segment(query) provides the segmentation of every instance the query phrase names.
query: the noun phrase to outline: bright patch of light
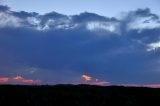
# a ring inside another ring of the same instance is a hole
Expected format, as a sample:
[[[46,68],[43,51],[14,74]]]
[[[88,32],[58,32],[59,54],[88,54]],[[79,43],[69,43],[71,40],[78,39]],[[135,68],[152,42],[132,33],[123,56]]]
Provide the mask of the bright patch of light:
[[[159,48],[160,48],[160,41],[158,42],[152,43],[148,45],[147,51],[153,51]]]
[[[87,27],[88,30],[93,31],[99,30],[103,30],[111,32],[115,32],[116,30],[116,24],[115,23],[107,22],[89,22],[86,27]]]
[[[151,29],[160,28],[160,22],[157,20],[151,18],[153,17],[139,17],[137,18],[132,22],[128,24],[128,29],[133,30],[137,30],[141,31],[145,29]]]

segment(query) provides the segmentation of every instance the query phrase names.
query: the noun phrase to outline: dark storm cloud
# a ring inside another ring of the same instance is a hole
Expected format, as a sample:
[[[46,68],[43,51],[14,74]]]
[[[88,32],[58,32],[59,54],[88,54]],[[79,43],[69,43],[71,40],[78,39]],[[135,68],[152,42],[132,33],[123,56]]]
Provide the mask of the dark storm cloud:
[[[77,83],[83,74],[90,74],[95,77],[114,83],[158,83],[160,74],[158,70],[160,62],[159,59],[158,43],[160,40],[160,21],[158,15],[154,14],[148,9],[140,9],[127,13],[123,18],[119,19],[115,17],[110,18],[91,13],[82,13],[78,15],[68,16],[54,12],[42,15],[37,13],[19,12],[10,11],[8,7],[2,5],[0,8],[0,52],[0,76],[5,76],[12,77],[20,73],[26,77],[30,76],[48,83]],[[156,51],[152,50],[156,49]]]
[[[0,5],[0,11],[7,11],[11,9],[7,6]]]
[[[73,20],[76,22],[83,22],[94,21],[98,21],[96,20],[100,21],[103,21],[116,20],[115,18],[110,18],[112,19],[102,16],[97,15],[99,14],[85,12],[78,15],[74,15],[73,17]]]

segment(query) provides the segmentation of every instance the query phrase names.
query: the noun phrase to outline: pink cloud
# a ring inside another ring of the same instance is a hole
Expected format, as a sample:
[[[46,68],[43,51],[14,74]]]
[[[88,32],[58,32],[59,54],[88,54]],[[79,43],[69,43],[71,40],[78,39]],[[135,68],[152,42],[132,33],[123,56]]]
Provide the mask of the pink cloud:
[[[92,77],[88,75],[82,75],[82,79],[85,81],[89,81],[92,80]]]
[[[34,84],[42,82],[39,80],[22,80],[23,83]]]
[[[160,88],[160,84],[147,84],[145,85],[141,84],[143,85],[137,84],[121,84],[122,86],[133,87],[143,87],[156,88]]]
[[[147,85],[145,85],[143,86],[154,88],[160,88],[160,84],[151,84]]]
[[[94,85],[102,86],[106,86],[112,83],[104,81],[91,81],[89,82],[84,82],[80,84]]]
[[[102,81],[99,81],[95,82],[89,82],[89,85],[95,85],[104,86],[110,84],[110,82]]]
[[[0,84],[18,84],[16,83],[25,84],[37,84],[41,82],[42,81],[38,80],[26,79],[21,76],[17,76],[12,78],[4,77],[0,77]]]
[[[105,86],[109,84],[110,84],[110,82],[102,81],[101,81],[98,79],[88,75],[82,75],[81,78],[83,82],[81,84],[95,85],[101,86]]]
[[[9,78],[7,77],[1,77],[0,79],[0,83],[5,83],[9,81]]]
[[[11,79],[16,80],[20,80],[20,81],[24,79],[22,76],[17,76]]]
[[[29,84],[33,84],[40,83],[40,81],[38,80],[26,79],[21,76],[17,76],[11,79],[15,80],[17,82]]]

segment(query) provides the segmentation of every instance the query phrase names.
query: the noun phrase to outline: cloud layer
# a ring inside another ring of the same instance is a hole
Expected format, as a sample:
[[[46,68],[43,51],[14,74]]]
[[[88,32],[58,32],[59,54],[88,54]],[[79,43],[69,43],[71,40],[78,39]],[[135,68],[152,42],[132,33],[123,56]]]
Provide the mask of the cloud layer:
[[[41,81],[39,80],[26,79],[21,76],[17,76],[12,78],[6,77],[0,77],[0,84],[40,84]]]
[[[60,83],[79,83],[83,74],[87,73],[102,79],[104,81],[108,81],[114,84],[127,83],[159,83],[160,69],[159,45],[160,39],[160,20],[158,15],[151,12],[149,8],[143,9],[138,9],[127,13],[120,18],[113,17],[111,18],[87,12],[76,15],[69,16],[53,12],[42,15],[35,13],[29,13],[24,11],[18,12],[12,11],[6,6],[0,6],[0,78],[1,76],[0,82],[7,82],[8,79],[2,76],[12,77],[16,75],[22,75],[25,77],[29,77],[39,79],[43,81],[43,83],[55,84]]]

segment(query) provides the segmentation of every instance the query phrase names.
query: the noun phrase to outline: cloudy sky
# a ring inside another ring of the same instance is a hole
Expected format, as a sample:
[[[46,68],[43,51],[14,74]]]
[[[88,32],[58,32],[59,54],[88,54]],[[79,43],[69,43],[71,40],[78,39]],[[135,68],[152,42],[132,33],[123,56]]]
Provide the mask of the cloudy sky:
[[[118,15],[122,12],[127,12],[132,10],[136,10],[138,8],[148,8],[152,9],[153,12],[160,13],[160,1],[158,0],[40,0],[42,1],[36,0],[2,0],[4,4],[6,4],[10,6],[12,10],[17,11],[23,10],[24,11],[33,12],[37,12],[42,14],[54,11],[64,14],[68,15],[72,15],[79,14],[79,13],[87,11],[99,14],[99,15],[110,16],[110,17],[113,16]]]
[[[101,85],[113,84],[134,85],[160,86],[160,13],[158,5],[160,4],[159,0],[144,0],[138,1],[124,0],[124,2],[120,2],[112,0],[84,0],[63,0],[41,1],[33,1],[29,0],[25,1],[19,0],[2,0],[0,7],[0,83],[4,84],[8,83],[15,84],[78,84],[83,83]]]

